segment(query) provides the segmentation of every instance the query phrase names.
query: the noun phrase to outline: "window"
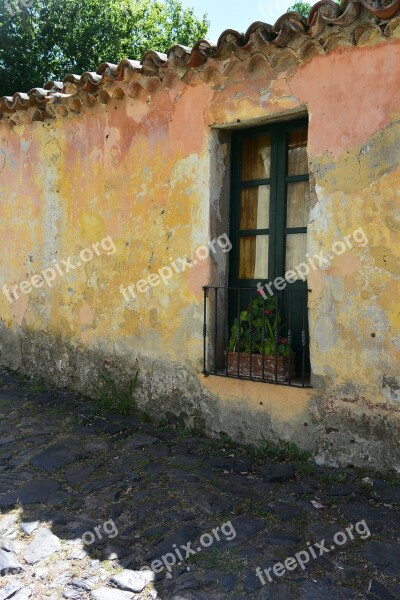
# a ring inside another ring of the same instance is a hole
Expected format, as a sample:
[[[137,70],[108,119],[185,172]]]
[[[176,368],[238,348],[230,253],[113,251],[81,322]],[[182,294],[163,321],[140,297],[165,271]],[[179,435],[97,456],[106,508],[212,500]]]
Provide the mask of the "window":
[[[307,150],[307,120],[303,119],[252,129],[237,131],[232,134],[230,226],[230,237],[233,247],[230,255],[229,286],[204,291],[207,300],[211,304],[214,336],[211,373],[293,385],[308,385],[310,368],[308,346],[307,281],[299,265],[306,262],[307,246],[307,229],[310,207],[310,195]],[[290,271],[290,284],[283,278]],[[207,362],[205,347],[204,370]]]
[[[253,286],[261,280],[265,282],[284,275],[287,270],[291,270],[305,260],[307,226],[310,207],[309,181],[307,154],[307,124],[304,120],[254,131],[249,130],[233,134],[232,144],[231,238],[235,241],[230,270],[230,285]]]

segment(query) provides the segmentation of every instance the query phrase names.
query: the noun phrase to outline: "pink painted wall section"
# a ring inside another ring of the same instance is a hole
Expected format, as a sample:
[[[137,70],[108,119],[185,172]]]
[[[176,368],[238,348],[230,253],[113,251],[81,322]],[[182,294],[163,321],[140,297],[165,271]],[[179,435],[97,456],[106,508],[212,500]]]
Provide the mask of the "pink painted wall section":
[[[301,65],[291,82],[293,93],[305,103],[311,116],[310,131],[310,151],[315,157],[328,151],[335,159],[352,147],[366,144],[371,136],[380,131],[400,117],[400,47],[398,42],[394,41],[374,47],[350,48],[346,47],[337,49],[328,56],[314,58],[311,62]]]

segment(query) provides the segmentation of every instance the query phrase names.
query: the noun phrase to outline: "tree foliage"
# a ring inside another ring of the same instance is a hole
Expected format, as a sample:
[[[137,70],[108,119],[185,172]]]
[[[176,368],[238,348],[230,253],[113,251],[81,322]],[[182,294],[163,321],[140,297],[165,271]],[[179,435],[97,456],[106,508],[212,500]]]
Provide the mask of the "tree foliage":
[[[304,2],[297,2],[292,5],[292,6],[288,8],[288,11],[294,11],[299,13],[306,18],[308,17],[309,12],[311,8],[311,4]]]
[[[312,6],[313,5],[306,2],[303,2],[299,1],[301,2],[296,2],[291,6],[288,9],[288,11],[294,11],[299,13],[306,18],[307,18]],[[339,4],[341,0],[334,0],[335,2]]]
[[[116,63],[123,58],[140,59],[145,51],[151,49],[164,52],[177,43],[189,46],[206,35],[208,27],[206,15],[200,18],[195,15],[193,9],[184,9],[179,0],[0,0],[0,96],[9,95],[16,91],[27,91],[33,87],[39,87],[47,80],[62,80],[67,73],[81,73],[88,70],[95,70],[101,62],[110,61]]]

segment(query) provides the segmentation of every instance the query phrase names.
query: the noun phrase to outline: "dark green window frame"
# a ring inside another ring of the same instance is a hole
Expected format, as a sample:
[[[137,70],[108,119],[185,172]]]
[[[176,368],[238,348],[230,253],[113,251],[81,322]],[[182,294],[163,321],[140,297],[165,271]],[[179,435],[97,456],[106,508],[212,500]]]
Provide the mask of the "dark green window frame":
[[[259,279],[242,279],[238,277],[239,261],[239,239],[241,235],[251,236],[269,234],[268,271],[268,280],[272,281],[277,277],[283,277],[285,273],[285,234],[307,233],[307,227],[286,228],[286,211],[287,207],[286,196],[288,183],[309,180],[309,174],[287,176],[287,136],[288,132],[308,127],[308,119],[304,118],[293,121],[287,121],[260,127],[237,131],[232,134],[232,157],[230,235],[233,246],[231,253],[229,285],[251,288],[258,283]],[[239,227],[240,223],[240,197],[242,189],[262,185],[270,185],[269,229],[262,229],[241,231]],[[241,143],[245,140],[266,134],[271,135],[271,165],[269,178],[249,181],[241,181]],[[305,287],[305,282],[299,281],[290,285],[297,287]],[[266,282],[265,277],[261,282]]]

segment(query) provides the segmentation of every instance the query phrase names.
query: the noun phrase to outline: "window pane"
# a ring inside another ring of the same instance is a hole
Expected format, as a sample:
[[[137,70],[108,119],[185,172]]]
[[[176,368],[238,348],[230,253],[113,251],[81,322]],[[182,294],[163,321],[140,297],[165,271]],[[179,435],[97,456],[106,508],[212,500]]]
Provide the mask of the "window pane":
[[[290,176],[308,174],[307,145],[307,128],[288,132],[287,139],[288,148],[287,151],[287,174]]]
[[[239,249],[239,270],[238,277],[241,279],[266,279],[268,275],[268,251],[269,235],[261,235],[259,236],[244,236],[240,238]]]
[[[259,136],[243,141],[241,149],[241,180],[246,181],[270,178],[271,148],[271,139],[269,135],[265,135],[263,136]]]
[[[286,235],[286,248],[285,271],[292,270],[300,264],[306,262],[307,244],[307,234],[304,233],[300,234],[290,234]]]
[[[265,229],[269,229],[269,213],[270,185],[262,186],[243,189],[241,192],[240,211],[240,229],[244,230]]]
[[[308,223],[310,207],[310,185],[308,181],[301,181],[287,184],[287,227],[307,227]]]

